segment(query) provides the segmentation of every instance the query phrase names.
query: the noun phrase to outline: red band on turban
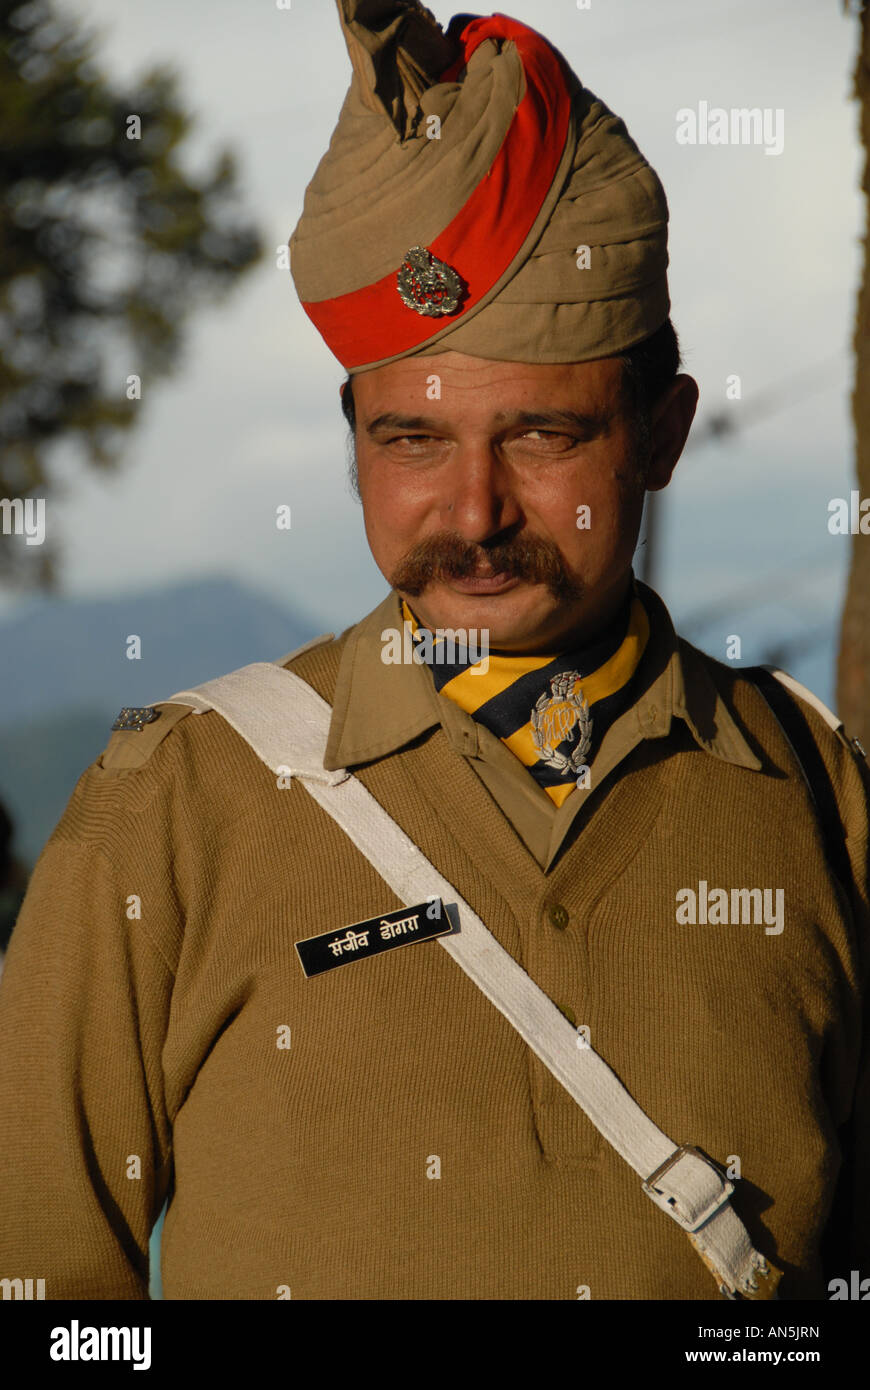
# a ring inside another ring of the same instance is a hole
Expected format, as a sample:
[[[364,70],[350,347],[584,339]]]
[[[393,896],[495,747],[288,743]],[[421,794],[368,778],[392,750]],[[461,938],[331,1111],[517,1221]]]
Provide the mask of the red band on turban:
[[[348,370],[411,350],[465,314],[492,289],[517,254],[535,222],[558,169],[568,132],[571,100],[561,58],[539,34],[508,17],[499,14],[473,19],[458,36],[464,52],[440,79],[452,82],[484,38],[510,38],[518,49],[526,76],[526,90],[491,168],[456,217],[426,248],[456,271],[468,289],[457,312],[437,317],[425,317],[403,303],[397,288],[397,269],[377,282],[353,292],[322,301],[303,303],[304,309],[336,357]]]

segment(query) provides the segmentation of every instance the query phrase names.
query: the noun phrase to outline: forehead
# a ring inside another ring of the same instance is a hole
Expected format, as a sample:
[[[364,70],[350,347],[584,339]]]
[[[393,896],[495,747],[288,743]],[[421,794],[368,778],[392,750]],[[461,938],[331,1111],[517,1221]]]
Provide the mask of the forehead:
[[[474,357],[454,352],[407,358],[353,377],[354,400],[358,412],[363,418],[376,416],[383,412],[425,405],[427,415],[448,417],[458,414],[481,419],[504,409],[580,408],[601,410],[616,409],[620,406],[623,371],[621,362],[614,357],[579,363],[549,364],[507,362]]]

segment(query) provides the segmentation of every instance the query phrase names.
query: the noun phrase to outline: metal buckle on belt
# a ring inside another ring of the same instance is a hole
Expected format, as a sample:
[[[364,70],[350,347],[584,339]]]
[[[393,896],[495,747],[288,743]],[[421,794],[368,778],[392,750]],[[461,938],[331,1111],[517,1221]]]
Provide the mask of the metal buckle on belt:
[[[697,1147],[690,1145],[680,1145],[642,1184],[643,1189],[659,1207],[665,1211],[687,1232],[694,1232],[714,1215],[729,1199],[735,1188],[734,1183],[724,1177],[716,1166]],[[715,1174],[720,1184],[720,1191],[711,1203],[693,1220],[683,1216],[676,1206],[674,1198],[656,1190],[655,1183],[686,1154],[693,1154]]]

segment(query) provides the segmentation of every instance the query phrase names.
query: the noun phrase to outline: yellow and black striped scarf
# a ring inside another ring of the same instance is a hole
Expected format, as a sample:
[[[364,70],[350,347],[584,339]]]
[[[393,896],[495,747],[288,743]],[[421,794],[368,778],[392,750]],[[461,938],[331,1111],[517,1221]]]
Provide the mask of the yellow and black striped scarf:
[[[429,664],[436,688],[492,731],[519,758],[557,806],[561,806],[578,782],[577,760],[584,742],[583,764],[588,766],[607,729],[630,705],[634,697],[632,680],[650,635],[647,616],[639,599],[632,593],[612,623],[590,644],[555,655],[522,656],[489,654],[487,670],[482,670],[483,662],[445,661],[442,640],[423,629],[404,600],[402,606],[404,620],[410,626],[415,646],[420,646],[425,632]],[[567,673],[577,673],[579,680],[571,680]]]

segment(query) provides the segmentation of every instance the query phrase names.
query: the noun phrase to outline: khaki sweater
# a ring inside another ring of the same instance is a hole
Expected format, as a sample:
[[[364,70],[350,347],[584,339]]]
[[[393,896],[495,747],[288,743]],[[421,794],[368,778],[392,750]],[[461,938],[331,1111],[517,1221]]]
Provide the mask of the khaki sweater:
[[[118,733],[82,778],[39,860],[11,942],[0,991],[0,1278],[45,1279],[46,1298],[147,1299],[149,1232],[168,1195],[161,1273],[167,1299],[550,1299],[719,1299],[715,1282],[680,1229],[644,1195],[638,1179],[509,1025],[435,941],[421,942],[305,978],[293,942],[400,907],[381,879],[297,781],[284,789],[222,717],[168,705],[141,733]],[[827,1298],[826,1279],[855,1267],[870,1275],[870,1208],[859,1184],[840,1180],[840,1130],[851,1120],[848,1154],[866,1176],[870,1146],[870,1067],[861,1052],[868,983],[868,775],[865,762],[808,705],[803,708],[838,793],[855,881],[849,901],[830,878],[809,797],[774,717],[748,681],[676,638],[661,600],[639,585],[652,624],[635,706],[610,729],[592,764],[592,785],[557,810],[507,749],[433,689],[428,670],[381,663],[379,631],[399,614],[396,595],[338,641],[324,641],[287,664],[334,705],[331,763],[345,761],[610,1064],[641,1107],[677,1143],[692,1143],[741,1174],[733,1201],[756,1246],[781,1271],[780,1298]],[[718,921],[699,904],[720,888],[739,917],[742,889],[769,889],[766,920]],[[699,900],[697,923],[686,920],[689,888]],[[843,1247],[822,1259],[822,1238]]]

